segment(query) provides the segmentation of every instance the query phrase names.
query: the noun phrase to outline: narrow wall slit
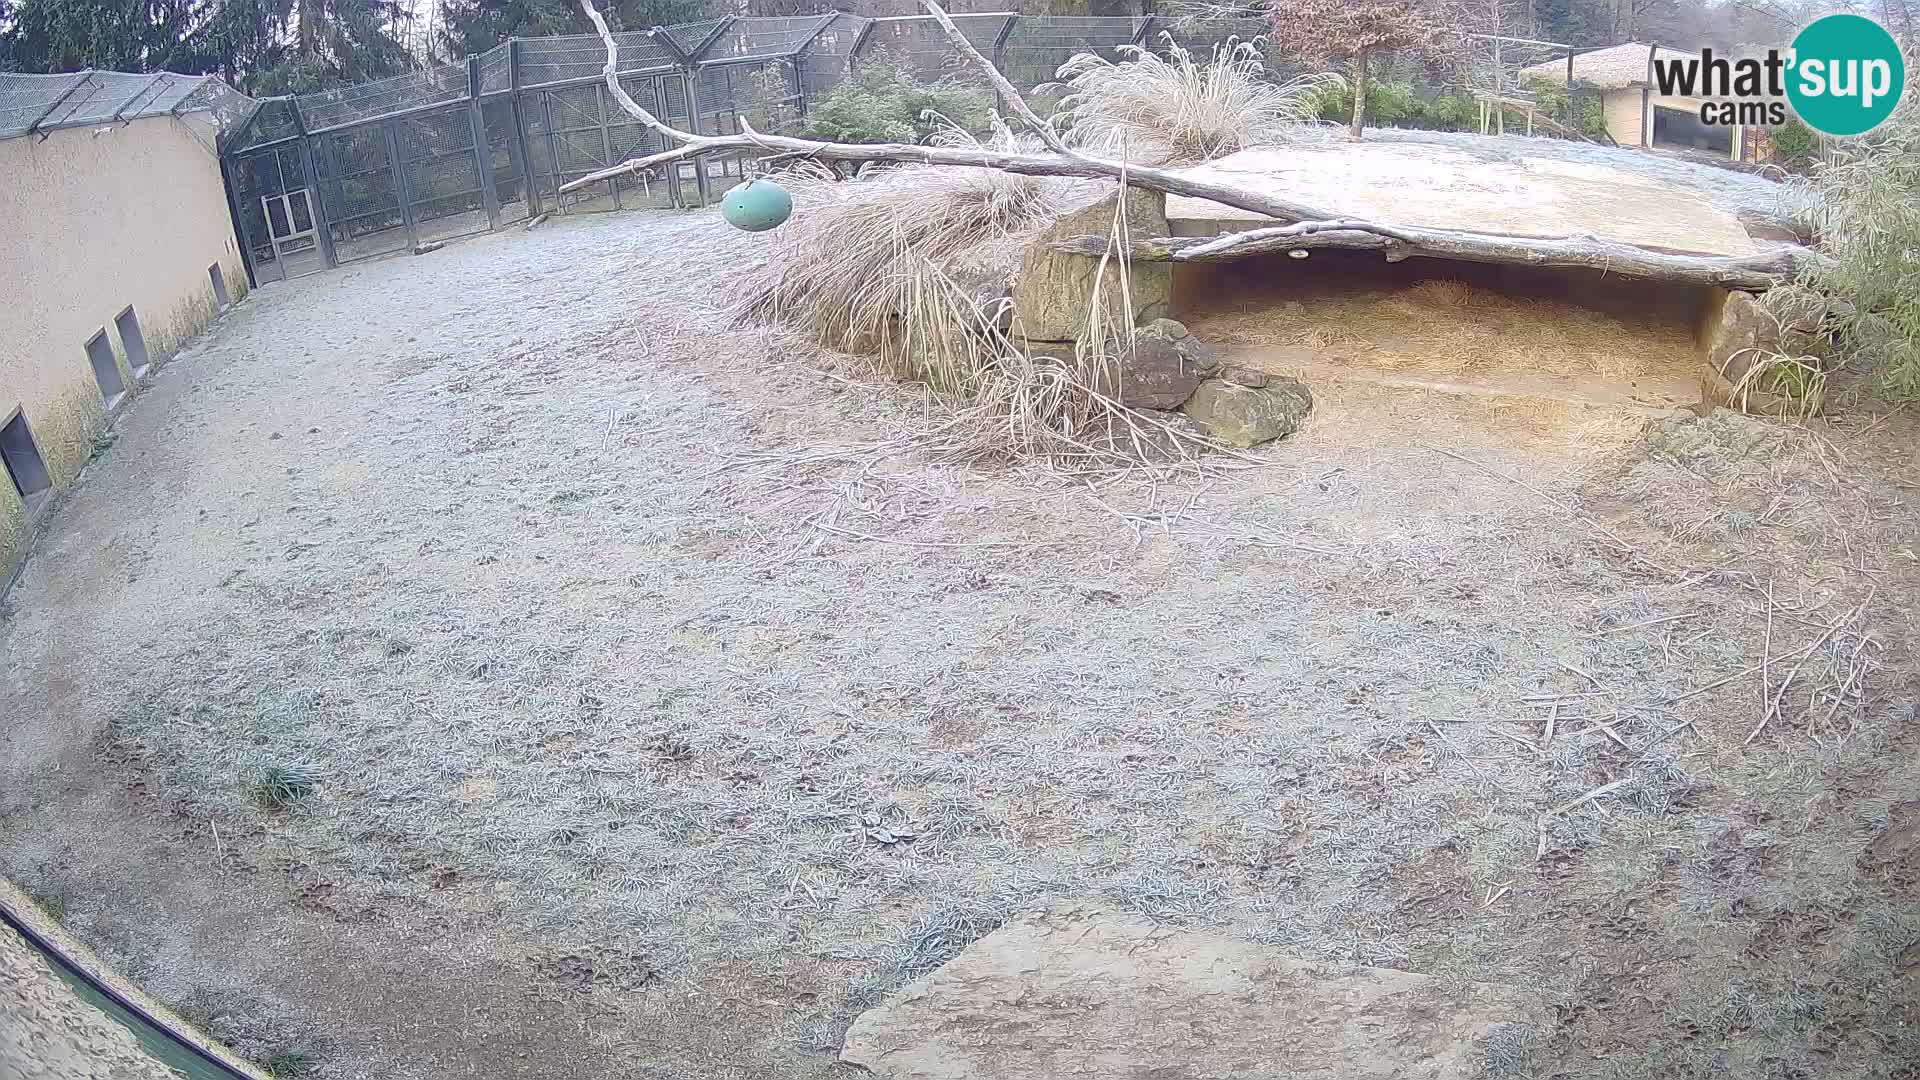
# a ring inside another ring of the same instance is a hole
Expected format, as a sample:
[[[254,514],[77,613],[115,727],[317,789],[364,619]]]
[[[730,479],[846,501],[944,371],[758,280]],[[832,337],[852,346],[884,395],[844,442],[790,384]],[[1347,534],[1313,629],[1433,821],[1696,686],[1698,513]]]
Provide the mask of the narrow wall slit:
[[[115,406],[125,392],[125,384],[110,342],[104,328],[90,338],[85,345],[85,351],[103,398],[109,408]]]
[[[0,459],[16,490],[24,500],[29,500],[52,487],[50,476],[34,441],[25,417],[19,409],[15,409],[4,425],[0,425]]]
[[[127,357],[128,366],[136,378],[144,375],[151,363],[151,356],[146,343],[134,308],[130,305],[116,316],[115,325]]]

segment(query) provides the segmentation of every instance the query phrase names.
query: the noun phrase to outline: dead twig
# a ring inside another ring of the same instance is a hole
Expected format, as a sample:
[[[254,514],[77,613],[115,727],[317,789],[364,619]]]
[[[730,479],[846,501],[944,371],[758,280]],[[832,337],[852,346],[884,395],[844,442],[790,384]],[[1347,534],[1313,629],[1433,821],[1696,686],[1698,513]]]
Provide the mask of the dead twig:
[[[1782,699],[1803,664],[1817,650],[1842,626],[1853,622],[1872,600],[1877,592],[1877,584],[1869,588],[1868,596],[1852,609],[1835,620],[1810,644],[1800,652],[1794,666],[1773,696],[1760,722],[1743,742],[1743,747],[1755,741],[1765,729],[1769,721],[1779,710]]]

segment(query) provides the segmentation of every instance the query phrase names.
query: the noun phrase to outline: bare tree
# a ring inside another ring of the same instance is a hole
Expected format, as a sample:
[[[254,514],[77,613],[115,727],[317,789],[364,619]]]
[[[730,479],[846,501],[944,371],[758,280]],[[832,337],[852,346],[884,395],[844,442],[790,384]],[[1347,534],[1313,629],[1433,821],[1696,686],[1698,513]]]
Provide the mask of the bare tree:
[[[1414,54],[1436,62],[1457,58],[1465,45],[1463,13],[1453,0],[1275,0],[1269,12],[1276,45],[1314,62],[1351,60],[1353,103],[1349,138],[1360,140],[1364,126],[1369,60],[1375,52],[1384,50]]]

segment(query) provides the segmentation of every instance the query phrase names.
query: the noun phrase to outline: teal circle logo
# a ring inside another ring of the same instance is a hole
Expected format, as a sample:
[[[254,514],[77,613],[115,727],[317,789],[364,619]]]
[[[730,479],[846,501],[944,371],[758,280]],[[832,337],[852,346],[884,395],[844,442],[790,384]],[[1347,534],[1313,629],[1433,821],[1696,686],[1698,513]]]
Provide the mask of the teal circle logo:
[[[1850,136],[1869,132],[1890,117],[1904,90],[1905,68],[1902,51],[1893,36],[1875,21],[1860,15],[1839,14],[1822,17],[1805,27],[1793,41],[1786,95],[1796,112],[1809,127],[1833,136]]]

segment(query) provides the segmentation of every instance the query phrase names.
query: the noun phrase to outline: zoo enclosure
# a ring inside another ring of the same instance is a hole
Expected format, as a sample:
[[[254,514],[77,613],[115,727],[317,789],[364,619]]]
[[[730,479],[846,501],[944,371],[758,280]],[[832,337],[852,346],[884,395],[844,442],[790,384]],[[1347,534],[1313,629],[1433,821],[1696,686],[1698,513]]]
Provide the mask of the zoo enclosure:
[[[223,160],[243,247],[256,281],[283,279],[362,259],[489,230],[549,213],[705,204],[718,179],[740,175],[740,155],[714,152],[643,173],[630,173],[563,195],[565,183],[670,148],[663,138],[623,112],[603,84],[605,48],[594,34],[513,40],[463,62],[314,94],[264,99],[224,142]],[[896,59],[919,79],[968,74],[937,22],[928,16],[874,18],[828,13],[793,17],[730,17],[617,34],[619,79],[628,92],[668,124],[702,134],[736,133],[743,113],[806,117],[811,104],[881,54]],[[966,37],[1016,85],[1027,89],[1052,79],[1057,68],[1076,53],[1092,52],[1114,59],[1122,46],[1164,49],[1168,41],[1201,53],[1229,40],[1260,37],[1268,27],[1258,18],[1199,20],[1158,17],[1048,16],[984,13],[951,16]]]

